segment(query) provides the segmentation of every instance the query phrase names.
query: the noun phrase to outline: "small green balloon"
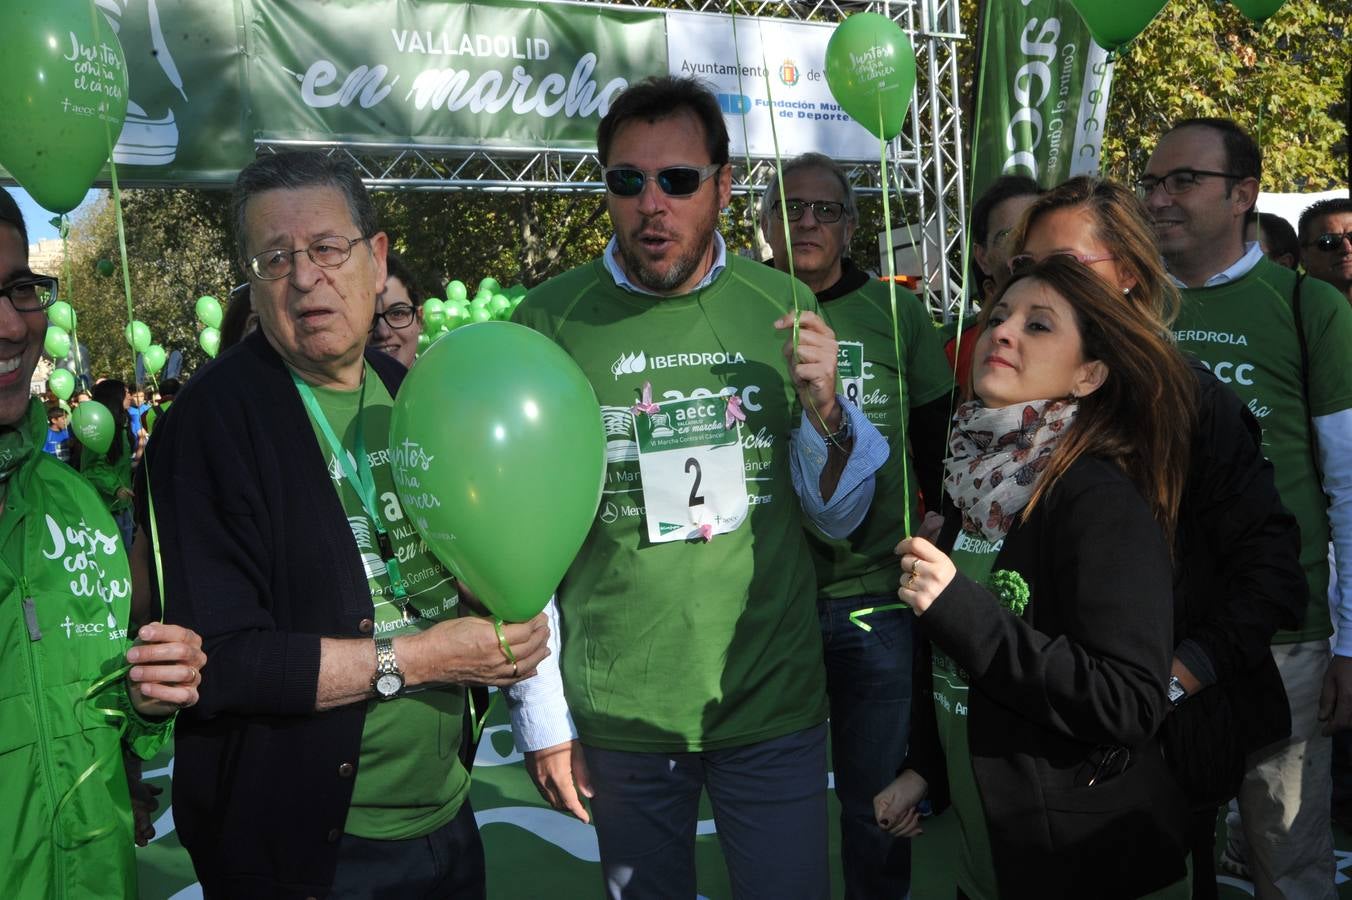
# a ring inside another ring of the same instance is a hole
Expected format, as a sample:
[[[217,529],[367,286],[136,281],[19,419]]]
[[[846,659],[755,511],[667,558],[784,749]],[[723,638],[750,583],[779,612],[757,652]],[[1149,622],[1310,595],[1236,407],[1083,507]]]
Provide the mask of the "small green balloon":
[[[220,302],[214,297],[207,295],[199,298],[195,305],[195,312],[197,317],[205,326],[219,328],[223,318],[223,312]]]
[[[894,20],[877,13],[855,13],[837,26],[828,42],[825,59],[827,84],[837,103],[859,124],[872,134],[889,141],[901,132],[916,84],[916,64],[914,50],[908,36]]]
[[[209,357],[214,358],[219,350],[220,340],[220,333],[218,329],[214,327],[206,327],[199,333],[199,344],[201,348]]]
[[[89,400],[79,404],[72,415],[71,425],[77,439],[86,447],[97,453],[106,453],[112,443],[114,431],[114,423],[112,415],[105,406],[97,401]]]
[[[1250,19],[1261,24],[1277,12],[1286,0],[1233,0],[1234,4]]]
[[[144,352],[154,341],[149,327],[143,322],[136,320],[129,323],[125,330],[125,336],[130,346],[137,352]]]
[[[115,271],[115,265],[110,259],[99,259],[95,266],[97,274],[104,277],[111,277]]]
[[[505,309],[509,309],[511,305],[511,300],[503,294],[495,294],[487,306],[495,314],[499,313]]]
[[[48,318],[51,323],[69,331],[75,328],[74,311],[70,304],[61,299],[48,308]]]
[[[428,330],[438,330],[446,318],[446,305],[442,300],[435,298],[430,298],[422,304],[422,315],[423,327]]]
[[[59,400],[67,400],[72,395],[75,385],[75,377],[69,370],[58,368],[53,370],[48,380],[48,388]]]
[[[1106,50],[1115,52],[1142,32],[1164,6],[1167,0],[1116,0],[1109,2],[1102,0],[1071,0],[1074,6],[1089,29],[1094,41]]]
[[[430,346],[432,339],[427,332],[424,331],[418,335],[417,342],[417,352],[420,353],[426,350],[428,346]]]
[[[485,277],[480,282],[478,288],[478,293],[486,293],[490,294],[498,292],[500,288],[499,282],[495,279],[491,277]]]
[[[485,306],[472,307],[470,319],[472,323],[490,322],[493,318],[493,313]]]
[[[156,376],[164,366],[167,360],[167,353],[161,345],[157,344],[151,344],[142,354],[144,365],[147,372],[152,376]]]
[[[68,355],[71,347],[71,341],[69,333],[58,325],[48,325],[44,341],[44,348],[48,355],[55,359],[61,359]]]
[[[464,283],[459,280],[452,280],[447,286],[446,290],[447,300],[465,301],[468,295],[467,289]]]
[[[524,297],[528,290],[524,284],[518,283],[503,291],[509,298],[514,299]]]

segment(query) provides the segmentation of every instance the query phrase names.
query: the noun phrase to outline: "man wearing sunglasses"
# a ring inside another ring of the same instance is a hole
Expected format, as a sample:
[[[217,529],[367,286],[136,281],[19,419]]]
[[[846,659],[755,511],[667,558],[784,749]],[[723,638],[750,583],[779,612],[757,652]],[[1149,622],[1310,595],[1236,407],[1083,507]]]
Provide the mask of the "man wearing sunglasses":
[[[606,202],[615,233],[602,258],[563,274],[526,295],[514,318],[552,337],[576,359],[597,392],[607,433],[608,468],[596,523],[558,590],[562,633],[562,690],[572,721],[530,695],[513,712],[518,744],[528,750],[527,768],[550,804],[589,819],[577,791],[591,798],[607,892],[610,897],[694,896],[694,845],[700,794],[707,789],[736,896],[828,897],[824,672],[815,608],[815,579],[801,524],[804,511],[825,533],[843,537],[864,516],[887,445],[866,417],[836,393],[836,343],[808,287],[773,269],[728,252],[716,224],[732,193],[727,131],[717,99],[694,79],[660,78],[634,84],[614,99],[598,130],[598,155],[606,170]],[[548,685],[537,678],[526,694]]]
[[[860,407],[890,442],[890,458],[877,475],[877,501],[862,524],[847,538],[831,540],[809,526],[807,534],[818,582],[817,606],[826,666],[834,785],[841,807],[841,854],[847,898],[904,897],[910,888],[910,840],[894,838],[876,825],[872,799],[894,779],[897,761],[905,757],[910,725],[913,614],[907,608],[868,615],[869,633],[849,619],[856,610],[890,605],[896,588],[894,545],[903,529],[902,502],[910,504],[912,520],[919,523],[919,489],[933,509],[940,494],[952,378],[937,333],[920,301],[908,291],[897,290],[897,317],[905,385],[905,398],[898,398],[898,363],[888,287],[857,266],[846,254],[859,217],[854,195],[844,169],[824,154],[809,153],[783,163],[783,203],[775,176],[766,186],[759,222],[773,252],[773,266],[803,280],[812,290],[839,343],[838,370],[840,393]]]
[[[1183,290],[1183,308],[1174,326],[1179,346],[1197,356],[1244,401],[1262,426],[1264,450],[1273,464],[1278,492],[1300,524],[1302,562],[1309,588],[1307,611],[1298,629],[1276,633],[1272,648],[1291,707],[1291,739],[1255,754],[1228,823],[1229,842],[1221,866],[1251,875],[1259,897],[1335,898],[1330,815],[1330,733],[1352,726],[1352,566],[1340,566],[1337,585],[1339,637],[1330,661],[1329,573],[1326,550],[1331,536],[1338,558],[1352,560],[1352,372],[1346,364],[1352,349],[1352,307],[1326,283],[1298,275],[1264,256],[1257,242],[1244,242],[1245,217],[1257,198],[1262,154],[1250,135],[1226,119],[1190,119],[1177,124],[1161,138],[1136,186],[1150,213],[1169,272]]]
[[[6,626],[0,630],[0,684],[4,685],[0,762],[0,833],[9,848],[0,871],[0,897],[137,896],[131,803],[121,764],[121,748],[148,759],[170,738],[177,711],[196,702],[206,659],[198,635],[181,627],[153,623],[128,636],[131,574],[117,526],[92,487],[66,464],[41,451],[49,428],[46,407],[28,392],[47,329],[46,309],[59,298],[57,280],[30,271],[25,220],[10,193],[0,188],[0,561],[0,606]]]
[[[1352,198],[1332,198],[1317,202],[1303,212],[1298,221],[1303,252],[1302,259],[1308,275],[1332,284],[1352,303]]]

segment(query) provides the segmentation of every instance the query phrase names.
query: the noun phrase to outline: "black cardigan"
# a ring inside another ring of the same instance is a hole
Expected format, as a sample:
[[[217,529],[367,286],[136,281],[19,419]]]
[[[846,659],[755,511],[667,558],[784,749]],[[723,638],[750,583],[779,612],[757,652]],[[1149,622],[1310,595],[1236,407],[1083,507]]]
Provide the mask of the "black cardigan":
[[[1005,610],[987,590],[959,573],[917,623],[924,639],[916,658],[911,749],[906,765],[926,778],[936,811],[948,805],[946,765],[939,742],[931,689],[929,641],[940,646],[968,672],[971,687],[968,731],[973,770],[985,810],[1000,893],[1005,898],[1132,898],[1177,881],[1185,874],[1181,833],[1184,809],[1181,793],[1167,770],[1155,736],[1166,714],[1165,692],[1173,649],[1171,569],[1167,547],[1142,498],[1119,469],[1101,460],[1082,457],[1062,477],[1027,519],[1009,531],[993,568],[1018,571],[1032,590],[1022,619]],[[1102,745],[1130,747],[1130,767],[1114,778],[1086,788],[1086,760]],[[949,505],[941,546],[951,547],[960,517]]]
[[[305,410],[281,358],[258,332],[199,371],[183,390],[148,446],[149,474],[162,549],[167,620],[199,631],[208,657],[197,705],[178,716],[173,797],[175,825],[208,896],[266,898],[323,896],[330,888],[351,796],[365,714],[362,702],[316,714],[321,636],[370,636],[373,606],[359,553]],[[405,369],[383,354],[367,350],[367,358],[393,397]]]

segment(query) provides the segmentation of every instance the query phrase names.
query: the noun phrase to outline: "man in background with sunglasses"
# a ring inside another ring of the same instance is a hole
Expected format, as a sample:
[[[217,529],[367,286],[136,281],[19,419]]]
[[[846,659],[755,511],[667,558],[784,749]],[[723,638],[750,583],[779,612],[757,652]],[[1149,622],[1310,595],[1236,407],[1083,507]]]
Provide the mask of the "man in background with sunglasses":
[[[1301,534],[1301,561],[1309,585],[1308,606],[1300,628],[1276,633],[1272,649],[1291,705],[1291,739],[1255,753],[1228,824],[1229,841],[1221,866],[1252,877],[1258,897],[1336,898],[1330,816],[1330,732],[1352,726],[1352,565],[1339,572],[1339,638],[1331,661],[1327,547],[1331,535],[1338,557],[1352,560],[1352,371],[1346,363],[1352,351],[1352,307],[1326,283],[1298,275],[1264,256],[1258,243],[1244,241],[1245,217],[1256,201],[1261,173],[1261,152],[1250,136],[1231,120],[1206,118],[1180,121],[1161,138],[1136,186],[1152,217],[1165,262],[1183,292],[1183,308],[1174,326],[1179,347],[1195,354],[1244,401],[1262,426],[1264,451],[1273,464],[1281,501],[1298,517]]]
[[[1352,198],[1333,198],[1316,202],[1301,214],[1299,224],[1301,243],[1304,250],[1302,260],[1308,275],[1332,284],[1352,303]]]
[[[576,360],[596,390],[606,430],[608,469],[595,525],[559,588],[564,704],[529,696],[513,710],[515,736],[540,791],[553,806],[589,818],[576,793],[591,797],[607,893],[612,897],[687,897],[695,895],[694,846],[700,795],[707,788],[736,897],[828,897],[824,671],[815,608],[816,580],[801,524],[804,513],[826,534],[843,537],[863,518],[873,494],[873,473],[887,457],[887,444],[859,410],[836,394],[837,346],[808,287],[771,268],[730,253],[716,227],[732,186],[726,126],[716,98],[694,79],[658,78],[633,85],[614,99],[597,132],[598,155],[606,171],[606,202],[615,233],[602,258],[557,277],[529,293],[513,317],[555,339]],[[545,692],[542,677],[521,692]]]
[[[917,496],[922,487],[928,508],[938,508],[952,377],[937,333],[922,303],[910,291],[896,290],[897,332],[894,336],[889,288],[856,265],[847,255],[859,214],[846,173],[834,160],[820,153],[808,153],[783,163],[783,198],[774,176],[766,186],[759,222],[772,250],[774,267],[802,279],[814,292],[825,320],[837,335],[839,392],[862,410],[890,442],[890,458],[877,475],[876,501],[862,524],[846,539],[830,539],[811,526],[806,530],[819,585],[817,607],[826,665],[834,787],[841,806],[841,854],[847,899],[906,896],[910,881],[910,840],[895,838],[876,825],[873,798],[895,778],[896,761],[905,757],[911,714],[911,653],[914,615],[906,607],[869,614],[869,633],[849,619],[854,611],[893,604],[896,584],[895,540],[903,533],[903,504],[909,504],[912,523],[919,524]],[[899,337],[906,394],[898,398],[898,360],[894,337]]]

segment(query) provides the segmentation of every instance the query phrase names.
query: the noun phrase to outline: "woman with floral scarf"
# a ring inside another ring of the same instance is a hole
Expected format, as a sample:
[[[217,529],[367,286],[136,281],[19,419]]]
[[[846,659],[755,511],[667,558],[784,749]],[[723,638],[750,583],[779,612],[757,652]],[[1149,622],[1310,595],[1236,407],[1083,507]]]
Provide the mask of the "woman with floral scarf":
[[[1187,468],[1195,382],[1160,321],[1143,317],[1074,257],[1057,256],[1022,270],[985,312],[973,363],[972,398],[957,410],[946,467],[945,525],[937,545],[919,537],[902,541],[900,599],[913,608],[925,646],[918,654],[912,744],[901,775],[874,800],[880,827],[911,838],[922,833],[921,806],[955,809],[962,841],[956,877],[959,898],[1019,898],[1189,896],[1182,843],[1183,799],[1161,756],[1156,734],[1164,718],[1173,644],[1170,543]]]

